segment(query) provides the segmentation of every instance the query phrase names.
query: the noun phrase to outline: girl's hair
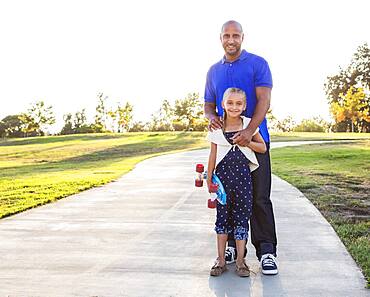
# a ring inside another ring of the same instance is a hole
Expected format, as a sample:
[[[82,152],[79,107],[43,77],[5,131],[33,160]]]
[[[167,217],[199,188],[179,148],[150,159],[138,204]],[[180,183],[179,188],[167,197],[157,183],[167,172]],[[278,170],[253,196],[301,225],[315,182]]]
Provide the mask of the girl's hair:
[[[231,94],[239,94],[241,95],[243,99],[245,104],[246,104],[246,93],[241,89],[235,87],[231,87],[225,90],[227,91],[224,92],[222,101],[226,100]],[[223,120],[224,124],[226,122],[226,118],[227,116],[225,110],[223,110]],[[223,130],[224,128],[225,124],[224,126],[223,124]]]

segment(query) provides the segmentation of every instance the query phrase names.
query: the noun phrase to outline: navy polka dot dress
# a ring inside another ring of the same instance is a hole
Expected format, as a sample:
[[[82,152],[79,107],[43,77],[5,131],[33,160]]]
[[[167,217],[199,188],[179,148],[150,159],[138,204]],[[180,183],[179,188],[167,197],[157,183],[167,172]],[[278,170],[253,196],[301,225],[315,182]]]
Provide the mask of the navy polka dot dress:
[[[234,233],[234,238],[237,240],[246,240],[248,237],[248,233],[249,227],[248,222],[251,216],[252,210],[252,183],[249,165],[249,161],[245,155],[240,150],[237,146],[233,146],[227,154],[217,166],[215,172],[223,184],[227,197],[227,201],[226,205],[217,204],[217,217],[215,225],[215,230],[217,234],[221,234]],[[233,145],[232,137],[238,132],[225,132],[224,134],[229,143]]]

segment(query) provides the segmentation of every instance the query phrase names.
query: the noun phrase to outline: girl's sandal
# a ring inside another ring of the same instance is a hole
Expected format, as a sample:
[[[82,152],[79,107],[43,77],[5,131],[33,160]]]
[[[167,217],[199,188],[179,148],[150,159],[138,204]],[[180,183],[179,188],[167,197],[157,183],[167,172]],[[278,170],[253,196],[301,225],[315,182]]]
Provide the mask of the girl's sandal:
[[[239,267],[236,263],[236,274],[241,277],[248,277],[250,276],[250,272],[249,267],[244,263],[246,262],[243,262],[243,266],[241,266]]]
[[[224,266],[220,266],[218,261],[217,264],[216,262],[212,268],[211,267],[210,274],[212,276],[219,276],[224,272],[227,270],[226,265],[226,263]]]

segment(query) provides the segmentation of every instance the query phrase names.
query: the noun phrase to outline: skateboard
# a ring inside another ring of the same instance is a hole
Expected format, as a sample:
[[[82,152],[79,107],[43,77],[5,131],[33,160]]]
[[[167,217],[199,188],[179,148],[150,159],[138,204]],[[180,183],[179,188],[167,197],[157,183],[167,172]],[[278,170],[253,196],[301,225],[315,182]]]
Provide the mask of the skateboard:
[[[217,176],[216,174],[212,174],[212,183],[210,187],[210,193],[211,197],[208,200],[208,208],[216,208],[217,202],[218,201],[221,205],[226,205],[226,199],[227,201],[226,193],[222,184],[220,180]],[[202,164],[196,164],[196,171],[195,186],[198,187],[202,187],[203,185],[203,181],[208,178],[207,177],[207,171],[204,171],[204,165]]]

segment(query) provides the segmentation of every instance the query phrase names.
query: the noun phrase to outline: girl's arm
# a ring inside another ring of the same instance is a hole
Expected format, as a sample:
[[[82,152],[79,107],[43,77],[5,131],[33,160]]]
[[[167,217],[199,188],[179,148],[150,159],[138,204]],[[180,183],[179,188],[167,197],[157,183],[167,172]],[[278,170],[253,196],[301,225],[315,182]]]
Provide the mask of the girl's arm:
[[[212,175],[214,171],[215,167],[216,160],[217,146],[215,143],[211,143],[210,153],[208,162],[207,177],[207,184],[209,192],[210,192],[210,186],[212,182]]]
[[[258,132],[252,137],[252,141],[249,143],[248,147],[254,151],[258,153],[265,153],[267,149],[266,145],[260,133]]]

